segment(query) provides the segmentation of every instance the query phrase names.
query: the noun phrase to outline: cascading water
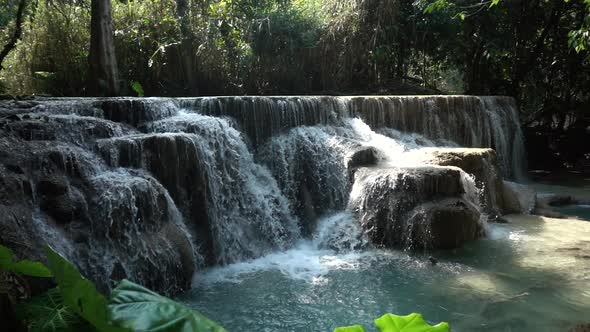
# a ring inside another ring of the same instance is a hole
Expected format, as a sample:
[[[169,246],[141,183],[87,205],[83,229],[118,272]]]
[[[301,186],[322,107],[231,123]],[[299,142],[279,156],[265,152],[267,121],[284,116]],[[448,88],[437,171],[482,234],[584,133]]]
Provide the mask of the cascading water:
[[[462,170],[451,166],[425,166],[424,147],[448,146],[491,147],[496,149],[505,177],[517,176],[520,168],[521,138],[514,102],[510,98],[453,96],[405,97],[336,97],[320,96],[316,97],[238,97],[111,99],[57,99],[39,100],[34,107],[18,109],[2,127],[7,146],[25,145],[32,152],[23,159],[14,154],[15,166],[8,162],[5,174],[9,177],[26,177],[36,192],[40,182],[56,183],[29,204],[37,209],[35,220],[56,234],[64,233],[70,244],[63,250],[95,278],[129,276],[159,289],[184,288],[183,275],[193,272],[195,261],[200,267],[243,261],[294,247],[303,239],[313,239],[313,247],[323,250],[363,248],[376,239],[367,238],[367,222],[361,222],[363,211],[355,205],[359,194],[365,201],[370,193],[354,190],[361,173],[376,172],[364,178],[377,182],[365,184],[368,189],[390,183],[381,179],[399,179],[390,186],[402,192],[415,181],[412,204],[391,204],[410,211],[401,212],[427,220],[435,210],[443,214],[466,202],[475,206],[479,204],[481,186]],[[145,271],[158,264],[176,278],[149,277]],[[458,183],[451,202],[435,184],[446,182]],[[57,191],[66,204],[54,204],[57,200],[50,197]],[[437,202],[447,204],[442,212],[431,207]],[[183,263],[165,265],[174,256]],[[28,199],[27,188],[23,187],[23,200]],[[174,240],[184,244],[173,249]],[[403,230],[405,238],[412,230]],[[45,242],[56,242],[47,236]]]
[[[480,236],[486,216],[501,213],[502,194],[502,177],[519,179],[524,151],[514,100],[504,97],[435,96],[263,97],[41,99],[13,108],[0,108],[0,242],[12,248],[22,258],[44,259],[40,244],[49,244],[70,259],[105,292],[116,279],[128,278],[170,296],[194,287],[181,298],[232,331],[331,331],[335,326],[357,324],[372,325],[372,319],[386,312],[405,314],[416,310],[432,321],[449,320],[454,331],[555,331],[585,315],[590,308],[588,273],[590,267],[583,253],[590,250],[590,227],[575,222],[529,219],[502,225],[490,223],[485,228],[488,238],[466,243]],[[520,203],[529,209],[535,197]],[[456,248],[451,251],[439,251],[432,248]]]
[[[99,141],[99,148],[112,165],[122,165],[122,158],[130,161],[133,167],[144,168],[154,172],[156,176],[165,179],[162,168],[174,168],[175,164],[178,171],[194,173],[201,183],[193,183],[206,193],[201,198],[207,202],[189,202],[188,204],[198,204],[205,210],[212,249],[213,261],[219,264],[225,264],[248,258],[258,257],[273,250],[280,250],[289,247],[299,236],[297,220],[292,214],[287,201],[278,188],[275,180],[265,168],[254,162],[252,155],[240,133],[227,120],[193,113],[182,112],[173,117],[146,124],[144,130],[152,134],[145,134]],[[171,183],[164,179],[171,191],[183,186],[181,178]],[[193,215],[193,221],[203,223],[202,216]],[[178,161],[178,154],[186,154],[192,156]],[[169,160],[147,160],[155,155]],[[169,148],[173,149],[172,155],[162,150]],[[195,188],[186,187],[189,192]],[[190,199],[190,193],[184,197]]]

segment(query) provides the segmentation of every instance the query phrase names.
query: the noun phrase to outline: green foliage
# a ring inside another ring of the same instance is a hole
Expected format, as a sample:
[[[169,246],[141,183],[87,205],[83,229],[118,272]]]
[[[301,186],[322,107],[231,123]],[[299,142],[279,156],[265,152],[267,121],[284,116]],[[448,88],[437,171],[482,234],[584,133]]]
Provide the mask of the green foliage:
[[[399,316],[388,313],[375,320],[375,324],[381,332],[451,332],[448,323],[444,322],[438,324],[434,326],[432,326],[425,322],[421,314],[413,313],[406,316]]]
[[[195,331],[226,332],[223,328],[199,313],[185,306],[131,282],[124,280],[113,290],[109,304],[109,309],[112,315],[112,319],[118,326],[122,326],[137,331],[177,331],[188,332]]]
[[[447,9],[452,6],[451,5],[447,0],[435,0],[428,5],[424,8],[423,13],[427,14],[431,14],[435,11],[439,11]]]
[[[400,316],[388,313],[375,320],[375,324],[380,332],[451,332],[448,323],[443,322],[433,326],[424,321],[423,316],[415,312],[406,316]],[[365,332],[364,328],[358,324],[353,326],[343,327],[339,327],[334,330],[334,332]]]
[[[17,310],[20,319],[24,324],[29,332],[54,332],[95,331],[92,325],[85,321],[75,313],[64,303],[63,298],[58,288],[54,288],[25,302],[20,304]]]
[[[121,332],[126,330],[112,326],[110,322],[110,316],[107,305],[107,299],[97,291],[95,285],[83,277],[75,267],[58,253],[47,246],[45,250],[47,255],[49,268],[52,272],[57,283],[64,302],[72,311],[90,323],[101,332]]]
[[[37,277],[50,277],[53,275],[51,273],[43,264],[29,260],[22,260],[14,263],[14,255],[12,251],[8,248],[4,246],[0,245],[0,272],[2,270],[26,276]]]
[[[35,0],[36,7],[35,16],[27,16],[27,20],[24,25],[22,39],[15,50],[10,53],[3,64],[5,69],[0,72],[0,79],[4,80],[8,88],[8,92],[16,95],[46,93],[59,96],[64,95],[82,95],[84,91],[88,61],[90,12],[89,8],[90,2],[82,1],[50,0]],[[34,76],[36,72],[53,73],[50,77]],[[51,79],[50,85],[47,79]]]
[[[145,93],[144,92],[143,86],[138,82],[136,81],[132,81],[131,83],[131,87],[138,97],[144,97]]]
[[[113,291],[109,300],[97,291],[95,285],[83,277],[73,265],[53,249],[45,247],[49,268],[59,286],[41,295],[22,303],[18,307],[19,316],[31,332],[81,331],[117,332],[136,331],[195,331],[226,332],[223,328],[199,313],[183,305],[124,279]],[[0,245],[0,266],[12,266],[12,252],[7,248]]]
[[[580,28],[578,29],[571,30],[568,34],[569,39],[568,42],[569,47],[573,49],[578,53],[581,53],[585,51],[590,51],[590,0],[583,0],[586,7],[586,13],[582,24]],[[588,56],[587,60],[590,58]]]
[[[460,0],[244,0],[188,1],[182,13],[177,13],[176,0],[112,1],[115,46],[121,81],[130,95],[184,95],[270,94],[373,93],[418,93],[419,89],[401,90],[399,86],[407,83],[447,93],[510,95],[516,97],[521,107],[523,121],[548,126],[563,126],[567,123],[581,128],[590,125],[584,113],[590,100],[590,0],[546,1]],[[22,94],[84,95],[88,64],[89,28],[89,1],[35,0],[37,14],[27,16],[22,40],[4,62],[6,69],[0,72],[0,79],[7,93]],[[12,28],[17,0],[0,0],[6,10],[0,13],[0,41]],[[141,82],[141,89],[134,82]]]

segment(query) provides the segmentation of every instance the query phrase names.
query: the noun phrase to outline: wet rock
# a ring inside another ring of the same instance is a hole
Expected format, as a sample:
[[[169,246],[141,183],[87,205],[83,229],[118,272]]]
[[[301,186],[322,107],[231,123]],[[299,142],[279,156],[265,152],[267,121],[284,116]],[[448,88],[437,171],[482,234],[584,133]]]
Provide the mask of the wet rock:
[[[32,141],[36,140],[41,141],[46,140],[65,142],[80,146],[92,143],[97,139],[121,136],[128,134],[137,133],[137,131],[128,126],[103,119],[76,115],[59,115],[61,114],[51,115],[45,114],[41,115],[37,114],[32,116],[33,113],[28,113],[21,116],[24,120],[26,116],[29,119],[16,122],[12,122],[5,125],[5,130],[14,133],[24,140]]]
[[[375,166],[384,158],[381,151],[374,147],[360,147],[351,154],[349,160],[347,164],[347,168],[349,176],[349,182],[353,183],[354,179],[354,175],[356,171],[359,167],[364,167]]]
[[[361,147],[351,154],[348,164],[349,169],[361,167],[366,166],[375,166],[379,161],[383,159],[382,153],[378,149],[374,147]]]
[[[465,243],[475,240],[481,236],[483,230],[480,223],[480,213],[470,203],[460,199],[445,199],[447,200],[437,201],[419,206],[409,215],[414,215],[407,221],[407,225],[412,228],[411,237],[412,247],[420,247],[444,249],[452,249],[460,247]]]
[[[476,185],[481,192],[481,202],[488,214],[494,216],[500,214],[503,201],[503,188],[502,175],[495,151],[491,149],[467,148],[430,148],[418,150],[424,154],[425,162],[437,165],[458,167],[474,177]]]
[[[432,265],[436,265],[438,262],[438,260],[431,256],[429,256],[428,259]]]
[[[377,245],[392,248],[456,248],[468,241],[478,238],[483,233],[479,223],[480,215],[474,206],[462,198],[464,191],[461,179],[461,171],[454,167],[416,167],[398,169],[362,168],[357,171],[351,197],[351,208],[361,222],[371,241]]]
[[[0,137],[0,243],[14,250],[16,257],[45,261],[44,245],[50,245],[79,267],[82,273],[96,284],[101,291],[108,292],[116,279],[124,273],[127,278],[160,292],[170,295],[188,289],[196,264],[196,253],[187,237],[188,231],[181,229],[183,222],[172,201],[168,197],[164,188],[148,175],[137,173],[128,173],[119,178],[108,173],[108,167],[91,151],[58,141],[25,140],[13,132]],[[123,269],[111,267],[113,260],[121,262]]]
[[[84,195],[76,188],[68,188],[61,194],[44,194],[41,198],[40,208],[50,216],[54,218],[55,221],[61,224],[69,223],[74,220],[88,220],[88,207]]]
[[[150,134],[146,135],[137,135],[98,141],[97,148],[103,157],[111,166],[120,167],[142,168],[147,170],[164,186],[178,206],[187,220],[195,227],[205,255],[212,250],[211,238],[207,237],[210,233],[207,208],[208,200],[208,191],[205,171],[199,168],[199,152],[190,136],[182,134],[167,135],[157,134]]]
[[[170,99],[161,98],[160,99],[148,101],[140,99],[117,99],[105,100],[101,102],[97,102],[96,105],[103,110],[105,118],[112,121],[125,123],[136,127],[146,122],[158,120],[175,115],[178,109],[174,101]]]
[[[40,195],[54,196],[58,196],[63,195],[67,193],[69,188],[69,184],[67,182],[66,178],[57,176],[49,176],[42,179],[38,182],[37,187]]]
[[[530,214],[535,207],[536,201],[536,192],[531,187],[513,182],[508,181],[504,181],[502,194],[503,196],[503,212],[506,214],[514,213],[521,214]]]

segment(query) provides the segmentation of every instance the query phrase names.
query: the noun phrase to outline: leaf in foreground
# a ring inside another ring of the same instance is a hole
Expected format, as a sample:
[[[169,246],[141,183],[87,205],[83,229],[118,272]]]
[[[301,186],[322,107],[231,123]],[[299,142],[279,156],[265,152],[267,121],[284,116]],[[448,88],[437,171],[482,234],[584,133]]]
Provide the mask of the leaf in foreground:
[[[10,270],[16,273],[23,275],[35,277],[51,277],[52,275],[50,271],[41,263],[29,260],[22,260],[18,262],[11,265]]]
[[[117,328],[110,325],[110,319],[107,306],[107,301],[105,297],[97,291],[95,285],[83,277],[73,264],[69,262],[58,253],[49,247],[44,248],[48,258],[49,268],[53,274],[57,283],[65,304],[77,314],[90,323],[100,331],[105,332],[117,332],[126,330]]]
[[[33,298],[17,306],[17,313],[20,320],[24,322],[29,332],[49,332],[90,331],[94,331],[93,327],[77,315],[63,302],[63,298],[60,292],[56,287],[44,293]]]
[[[52,275],[50,271],[41,263],[29,260],[22,260],[15,263],[14,261],[14,255],[12,251],[8,248],[0,244],[0,269],[22,275],[36,277],[51,277]]]
[[[111,312],[111,317],[116,325],[131,329],[137,331],[147,331],[206,332],[226,332],[226,330],[214,322],[197,312],[183,305],[149,290],[141,286],[126,280],[122,280],[119,284],[112,292],[109,304],[109,308]]]
[[[415,313],[405,316],[399,316],[388,313],[375,320],[375,324],[381,332],[451,332],[448,323],[444,322],[438,324],[434,326],[429,325],[423,318],[422,315]]]

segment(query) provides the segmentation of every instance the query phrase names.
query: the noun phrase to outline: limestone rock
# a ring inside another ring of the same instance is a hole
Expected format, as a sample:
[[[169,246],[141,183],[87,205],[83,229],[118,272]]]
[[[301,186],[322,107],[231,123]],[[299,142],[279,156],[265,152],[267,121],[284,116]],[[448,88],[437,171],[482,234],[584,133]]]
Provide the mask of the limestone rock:
[[[12,249],[17,257],[45,261],[44,245],[50,245],[79,267],[83,274],[97,284],[100,290],[108,292],[114,281],[111,277],[123,276],[157,291],[172,295],[190,287],[191,276],[195,269],[197,257],[178,218],[174,204],[160,184],[144,172],[127,173],[117,178],[117,173],[109,173],[108,167],[90,151],[62,142],[39,140],[25,140],[17,134],[11,133],[5,136],[0,135],[0,230],[0,243]]]
[[[434,167],[394,168],[362,168],[357,171],[351,197],[351,209],[360,220],[363,227],[374,244],[390,248],[455,248],[480,236],[482,231],[479,221],[481,215],[473,204],[462,199],[464,191],[461,179],[461,171],[455,167]]]
[[[414,242],[429,244],[424,246],[442,249],[451,249],[463,246],[463,244],[481,237],[482,229],[480,222],[480,214],[472,204],[461,199],[446,199],[441,201],[436,201],[419,206],[410,213],[411,217],[407,224],[414,225],[411,236]]]
[[[501,171],[498,162],[495,151],[488,148],[484,149],[474,148],[429,148],[419,150],[419,153],[423,153],[425,162],[437,165],[458,167],[475,178],[476,185],[481,192],[481,202],[485,210],[489,215],[494,216],[500,214],[502,205],[503,184]]]

